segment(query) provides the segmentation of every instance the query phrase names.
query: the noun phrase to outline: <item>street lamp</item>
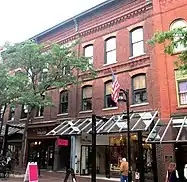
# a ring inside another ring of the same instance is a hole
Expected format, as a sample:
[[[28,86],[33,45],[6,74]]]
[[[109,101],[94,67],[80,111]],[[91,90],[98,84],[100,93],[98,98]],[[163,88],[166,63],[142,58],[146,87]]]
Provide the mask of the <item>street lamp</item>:
[[[129,162],[128,168],[129,166],[128,173],[128,181],[131,182],[132,182],[132,178],[131,163],[131,152],[130,137],[130,116],[129,107],[130,109],[129,100],[129,89],[123,90],[124,89],[120,89],[120,91],[118,101],[119,103],[124,102],[126,103],[126,106],[127,114],[125,118],[126,120],[127,118],[127,131],[128,137],[127,135],[128,141],[128,164]],[[125,98],[124,96],[125,94]]]
[[[96,126],[97,128],[96,120],[99,119],[105,121],[105,122],[109,120],[106,118],[101,117],[94,114],[92,114],[92,167],[91,182],[96,182],[96,137],[97,133]]]

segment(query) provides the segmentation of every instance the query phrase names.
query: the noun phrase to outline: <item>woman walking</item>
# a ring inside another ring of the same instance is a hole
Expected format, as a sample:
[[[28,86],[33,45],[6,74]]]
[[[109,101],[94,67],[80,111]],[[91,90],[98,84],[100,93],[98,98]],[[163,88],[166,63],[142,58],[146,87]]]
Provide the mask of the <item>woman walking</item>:
[[[179,178],[178,171],[176,169],[176,164],[174,163],[170,163],[168,167],[168,168],[166,176],[166,182],[179,182]]]

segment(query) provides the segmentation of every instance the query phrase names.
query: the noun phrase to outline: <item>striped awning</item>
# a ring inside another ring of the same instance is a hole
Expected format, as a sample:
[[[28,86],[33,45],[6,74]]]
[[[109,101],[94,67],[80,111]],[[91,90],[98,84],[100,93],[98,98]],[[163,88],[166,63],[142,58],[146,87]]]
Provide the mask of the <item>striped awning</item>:
[[[82,133],[88,133],[88,134],[92,132],[92,118],[88,118],[84,119],[72,120],[64,121],[55,128],[48,133],[46,134],[49,135],[78,135]],[[110,117],[107,121],[102,119],[97,119],[96,124],[96,128],[97,134],[104,134],[119,133],[123,133],[127,132],[127,123],[126,114],[122,114],[124,115],[115,115]],[[156,117],[158,113],[157,111],[153,111],[151,112],[146,112],[136,113],[130,114],[130,131],[132,132],[143,131],[147,131],[149,128],[151,124]]]

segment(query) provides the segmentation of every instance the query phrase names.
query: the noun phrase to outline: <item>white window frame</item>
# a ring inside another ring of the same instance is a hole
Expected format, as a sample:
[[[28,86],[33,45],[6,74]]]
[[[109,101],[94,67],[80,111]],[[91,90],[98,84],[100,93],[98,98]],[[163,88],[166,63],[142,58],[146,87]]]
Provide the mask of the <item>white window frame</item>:
[[[173,30],[179,28],[186,28],[187,26],[187,22],[183,19],[176,19],[178,20],[174,20],[171,24],[170,26],[170,30]],[[174,48],[174,53],[178,53],[183,51],[187,49],[182,45],[180,44],[177,45],[179,46]],[[177,42],[178,38],[177,36],[176,38],[175,36],[174,41],[176,40]]]
[[[140,56],[145,54],[144,45],[144,31],[143,27],[138,27],[136,28],[132,30],[131,29],[130,35],[131,33],[131,57],[135,57]],[[137,52],[135,48],[135,46],[140,45],[142,44],[142,50],[141,52]]]
[[[111,64],[116,63],[116,57],[117,57],[116,52],[116,37],[110,37],[106,39],[105,42],[105,64]],[[111,61],[108,57],[109,53],[110,55],[111,53],[115,55],[114,56],[115,58],[112,60]],[[109,44],[113,42],[111,41],[115,41],[115,43],[112,48],[112,45],[110,48]]]
[[[89,64],[93,64],[94,48],[93,44],[89,44],[89,45],[84,46],[84,55],[85,57],[89,57],[90,59],[89,60]]]

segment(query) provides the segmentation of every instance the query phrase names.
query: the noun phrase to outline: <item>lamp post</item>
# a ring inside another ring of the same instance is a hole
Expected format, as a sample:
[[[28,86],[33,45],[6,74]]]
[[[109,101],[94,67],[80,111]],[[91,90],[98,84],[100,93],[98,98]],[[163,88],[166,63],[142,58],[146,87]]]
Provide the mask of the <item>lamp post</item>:
[[[97,127],[96,123],[96,119],[99,119],[105,121],[109,120],[106,118],[102,118],[104,117],[97,116],[94,114],[92,114],[92,167],[91,178],[91,182],[96,182],[96,136],[97,134],[96,125]]]
[[[120,91],[118,102],[122,102],[121,101],[126,103],[126,107],[127,113],[126,117],[127,121],[127,133],[128,137],[127,135],[128,141],[128,164],[129,162],[128,168],[129,166],[128,173],[128,182],[132,182],[132,178],[131,163],[131,152],[130,137],[130,116],[129,107],[130,109],[129,100],[129,89],[123,90],[125,89],[120,89],[121,93]],[[124,97],[123,95],[125,95],[125,99]]]

